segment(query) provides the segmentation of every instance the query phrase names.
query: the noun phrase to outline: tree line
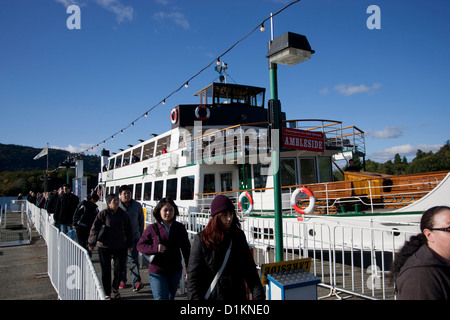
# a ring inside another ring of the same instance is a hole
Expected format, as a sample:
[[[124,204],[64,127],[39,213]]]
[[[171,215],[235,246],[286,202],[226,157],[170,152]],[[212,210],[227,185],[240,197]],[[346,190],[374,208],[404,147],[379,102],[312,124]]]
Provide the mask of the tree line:
[[[29,191],[40,192],[44,191],[44,185],[45,173],[47,166],[47,161],[46,156],[36,160],[32,160],[42,149],[33,148],[24,146],[0,144],[0,197],[7,197],[16,196],[20,193],[27,195]],[[48,191],[56,190],[67,182],[67,169],[58,169],[60,163],[64,161],[69,157],[74,155],[66,151],[55,149],[49,149],[49,156]],[[87,178],[88,182],[87,188],[89,190],[97,185],[97,175],[100,170],[100,157],[96,156],[82,156],[84,173]],[[75,169],[69,169],[69,183],[75,176]]]
[[[380,163],[370,160],[365,161],[365,171],[394,175],[421,173],[450,170],[450,140],[447,141],[437,152],[433,153],[432,151],[428,152],[424,152],[419,149],[416,153],[416,157],[409,163],[404,155],[402,158],[398,153],[395,155],[393,160],[389,160],[384,163]],[[356,164],[362,168],[362,165],[359,159],[355,159]]]

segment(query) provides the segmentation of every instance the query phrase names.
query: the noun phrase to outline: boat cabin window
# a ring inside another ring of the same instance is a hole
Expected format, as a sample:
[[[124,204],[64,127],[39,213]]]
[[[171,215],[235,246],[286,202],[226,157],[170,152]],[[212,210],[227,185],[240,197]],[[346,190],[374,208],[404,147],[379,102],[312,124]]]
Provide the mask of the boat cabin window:
[[[314,158],[301,158],[300,161],[300,165],[301,171],[300,169],[301,184],[305,184],[316,183],[317,181],[316,177],[315,160]]]
[[[154,201],[158,201],[162,199],[163,195],[163,181],[161,180],[159,181],[155,181],[154,190],[154,195],[153,199]]]
[[[332,171],[331,158],[325,157],[319,157],[319,169],[320,181],[318,182],[329,182],[333,181]]]
[[[145,145],[144,146],[142,160],[144,160],[152,158],[154,154],[154,149],[155,141],[152,141]]]
[[[122,163],[122,155],[118,156],[117,155],[115,166],[115,168],[117,168],[121,167]]]
[[[166,182],[166,196],[175,200],[176,199],[177,191],[177,178],[172,178],[174,179],[168,179]]]
[[[135,163],[141,161],[141,147],[137,147],[139,148],[135,148],[132,153],[132,163]]]
[[[170,140],[170,136],[168,136],[163,138],[162,138],[157,141],[156,156],[158,156],[168,152],[169,148]]]
[[[221,176],[221,192],[232,191],[232,173],[230,172],[226,172],[228,173],[221,173],[220,178]]]
[[[131,150],[130,152],[126,152],[123,156],[123,164],[121,165],[125,166],[131,163],[130,162]]]
[[[254,189],[266,188],[269,166],[270,168],[269,164],[255,164],[253,166]],[[266,190],[260,190],[264,192]]]
[[[195,94],[200,96],[200,104],[247,104],[253,106],[260,107],[264,107],[264,97],[265,89],[256,87],[227,84],[214,83]]]
[[[283,158],[285,159],[281,159],[280,167],[281,177],[281,182],[282,186],[287,186],[296,185],[296,159],[294,158]]]
[[[110,170],[114,169],[114,166],[115,158],[110,158],[109,161],[108,169]]]
[[[149,182],[144,184],[144,191],[143,200],[145,201],[147,201],[151,200],[152,183],[153,182]]]
[[[203,184],[203,193],[215,193],[215,174],[206,174],[204,175]]]
[[[134,199],[137,200],[142,200],[142,183],[138,183],[137,185],[136,183],[135,194]]]
[[[190,200],[194,199],[194,185],[195,177],[193,176],[186,176],[181,178],[181,190],[180,199],[183,200]]]

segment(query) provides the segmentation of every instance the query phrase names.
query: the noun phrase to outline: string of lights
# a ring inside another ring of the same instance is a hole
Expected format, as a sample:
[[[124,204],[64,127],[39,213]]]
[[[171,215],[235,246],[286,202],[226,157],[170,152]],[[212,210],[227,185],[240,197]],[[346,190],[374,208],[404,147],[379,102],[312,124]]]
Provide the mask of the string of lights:
[[[209,63],[199,71],[184,82],[179,87],[174,90],[164,98],[150,108],[125,127],[104,139],[96,145],[89,148],[77,154],[76,156],[80,156],[105,144],[109,140],[113,140],[116,135],[120,134],[124,134],[125,131],[131,127],[134,127],[135,123],[141,119],[148,117],[149,113],[162,104],[166,104],[166,101],[175,94],[184,88],[187,88],[190,82],[197,77],[203,72],[209,68],[215,63],[220,66],[220,59],[224,56],[240,43],[250,36],[254,32],[259,29],[263,33],[265,30],[264,23],[270,19],[274,17],[292,5],[302,0],[295,0],[263,20],[255,27],[216,58]]]

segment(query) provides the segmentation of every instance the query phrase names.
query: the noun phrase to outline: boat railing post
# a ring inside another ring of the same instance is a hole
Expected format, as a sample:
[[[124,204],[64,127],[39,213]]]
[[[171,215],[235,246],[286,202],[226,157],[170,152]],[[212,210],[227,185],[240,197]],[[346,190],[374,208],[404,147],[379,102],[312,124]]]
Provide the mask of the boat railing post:
[[[371,209],[371,213],[374,213],[373,198],[371,184],[371,180],[368,181],[369,185],[369,193],[370,199]]]

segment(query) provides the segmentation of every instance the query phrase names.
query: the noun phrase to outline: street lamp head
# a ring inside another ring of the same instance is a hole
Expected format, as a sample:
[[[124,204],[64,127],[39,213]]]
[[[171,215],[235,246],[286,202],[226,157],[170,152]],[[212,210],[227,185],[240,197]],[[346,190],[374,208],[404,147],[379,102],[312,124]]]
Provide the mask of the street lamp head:
[[[267,57],[270,63],[281,64],[292,66],[301,62],[308,60],[315,51],[311,49],[309,42],[305,36],[289,32],[287,32],[269,42],[269,48]]]

